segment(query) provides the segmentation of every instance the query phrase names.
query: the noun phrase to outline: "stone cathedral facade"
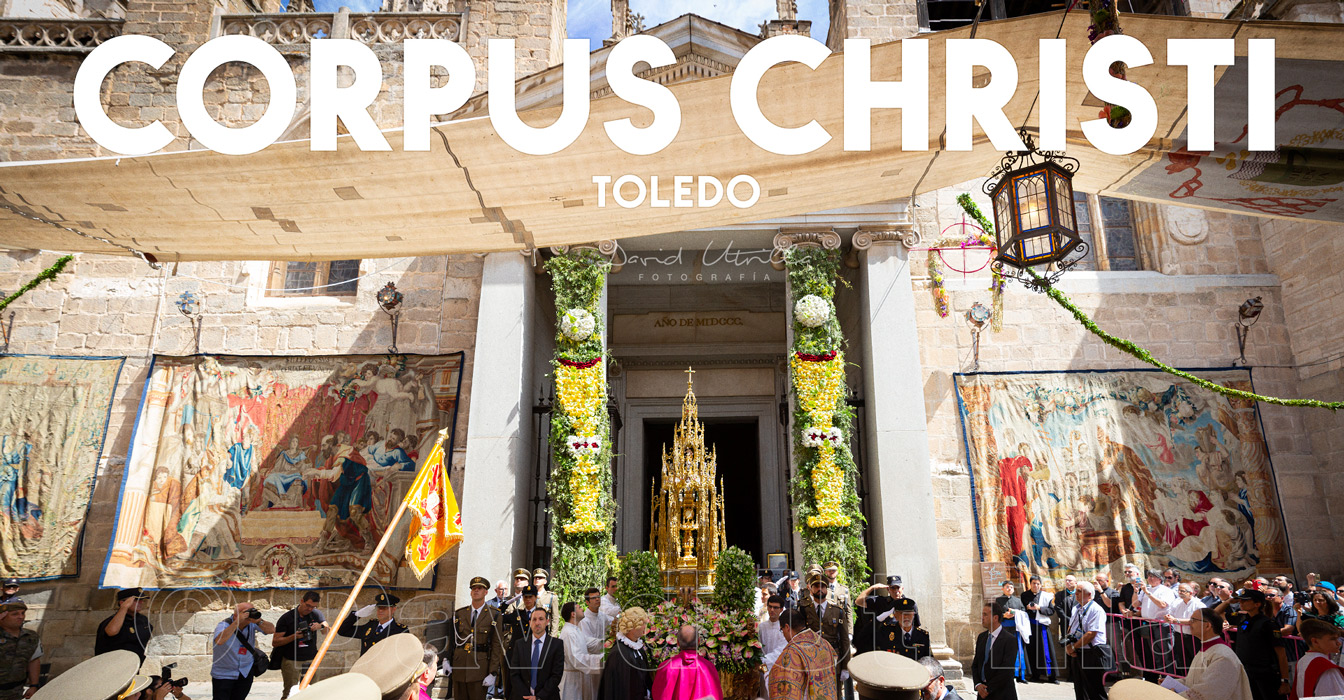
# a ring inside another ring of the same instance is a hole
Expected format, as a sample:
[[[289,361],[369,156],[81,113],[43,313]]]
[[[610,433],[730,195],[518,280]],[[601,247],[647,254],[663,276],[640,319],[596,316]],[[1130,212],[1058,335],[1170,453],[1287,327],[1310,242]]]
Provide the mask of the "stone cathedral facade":
[[[694,362],[700,413],[719,445],[719,471],[740,473],[725,497],[727,535],[761,560],[777,552],[804,569],[787,499],[791,442],[779,417],[787,389],[788,313],[783,272],[770,263],[774,250],[810,240],[845,251],[845,288],[835,303],[850,346],[849,383],[859,411],[858,444],[870,559],[875,574],[901,574],[943,658],[969,658],[982,598],[975,507],[953,374],[967,372],[1138,369],[1137,361],[1100,342],[1044,296],[1009,287],[1000,332],[974,336],[963,315],[986,296],[987,273],[957,252],[928,251],[929,243],[965,229],[957,195],[968,191],[988,210],[976,180],[946,190],[778,220],[620,241],[605,297],[617,431],[617,549],[647,549],[648,484],[685,392],[683,371]],[[406,353],[466,352],[452,476],[462,507],[467,540],[439,565],[438,586],[405,602],[401,616],[419,629],[464,599],[471,576],[505,579],[514,568],[545,565],[548,535],[537,474],[543,469],[555,308],[539,251],[313,262],[187,262],[154,269],[135,259],[81,254],[66,272],[15,303],[7,353],[126,357],[83,539],[83,567],[78,578],[25,584],[24,596],[56,672],[91,654],[95,624],[112,610],[113,592],[98,586],[135,417],[152,355],[204,353],[296,355],[382,353],[393,334],[373,295],[390,280],[406,295],[396,343]],[[385,69],[383,91],[371,111],[380,126],[400,126],[400,38],[413,31],[461,42],[477,63],[478,89],[484,91],[486,40],[515,38],[520,109],[560,104],[560,50],[566,27],[565,0],[456,0],[392,3],[378,13],[281,12],[276,3],[242,0],[0,0],[0,160],[20,161],[104,156],[76,122],[70,91],[80,60],[94,45],[120,34],[154,34],[180,51],[161,74],[132,64],[117,69],[102,87],[108,114],[127,126],[160,120],[179,137],[170,149],[193,148],[172,107],[175,69],[192,48],[222,33],[250,33],[278,46],[295,69],[301,105],[306,99],[306,43],[312,35],[357,37],[373,45]],[[1074,203],[1093,254],[1061,286],[1096,321],[1178,367],[1226,367],[1238,359],[1237,308],[1257,296],[1266,309],[1247,339],[1245,357],[1261,394],[1339,400],[1344,391],[1344,228],[1330,224],[1261,219],[1077,194]],[[1296,574],[1344,578],[1344,418],[1326,411],[1261,406],[1260,413]],[[648,75],[664,84],[729,74],[745,52],[768,35],[811,32],[788,1],[755,32],[689,14],[648,28],[628,2],[615,2],[614,38],[642,31],[663,38],[679,60]],[[201,678],[209,664],[208,633],[236,599],[262,600],[275,616],[295,602],[293,592],[163,591],[155,595],[150,666],[177,660],[180,672]],[[831,0],[827,45],[838,51],[845,38],[894,41],[952,23],[937,0]],[[231,65],[214,74],[204,102],[218,121],[242,125],[260,117],[269,96],[264,80],[244,66]],[[13,290],[52,263],[60,251],[9,250],[0,231],[0,291]],[[1271,6],[1274,19],[1338,21],[1338,4],[1284,1]],[[926,257],[943,254],[948,316],[937,313]],[[1219,18],[1233,9],[1229,0],[1194,0],[1164,9]],[[188,290],[203,301],[199,339],[172,301]],[[367,222],[371,232],[394,233],[398,215],[393,210]],[[287,138],[306,138],[306,111],[300,107]],[[457,116],[484,115],[484,96],[469,102]],[[591,85],[595,98],[611,93],[600,76]],[[338,607],[341,593],[332,591],[323,607]]]

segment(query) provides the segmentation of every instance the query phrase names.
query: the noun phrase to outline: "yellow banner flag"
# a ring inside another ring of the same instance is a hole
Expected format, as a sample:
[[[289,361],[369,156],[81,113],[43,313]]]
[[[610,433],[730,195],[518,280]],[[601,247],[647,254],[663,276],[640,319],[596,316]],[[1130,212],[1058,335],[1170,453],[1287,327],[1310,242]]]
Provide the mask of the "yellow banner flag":
[[[439,438],[425,463],[421,468],[407,495],[407,509],[413,514],[410,524],[406,555],[417,578],[421,580],[438,559],[463,540],[461,517],[444,462],[443,440],[446,430],[440,432]]]

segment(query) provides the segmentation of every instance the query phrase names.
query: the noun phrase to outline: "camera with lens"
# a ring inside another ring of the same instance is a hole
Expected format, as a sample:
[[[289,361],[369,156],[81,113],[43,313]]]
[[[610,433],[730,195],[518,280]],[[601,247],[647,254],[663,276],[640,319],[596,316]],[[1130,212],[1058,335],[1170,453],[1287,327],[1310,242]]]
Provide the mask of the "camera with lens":
[[[1311,603],[1312,593],[1308,591],[1295,591],[1293,594],[1295,604],[1304,605],[1310,605]]]
[[[253,608],[248,611],[248,617],[253,620],[257,620],[262,618],[262,613],[260,610]]]
[[[168,685],[175,686],[179,688],[184,688],[189,682],[187,677],[176,679],[172,679],[172,669],[176,666],[176,662],[161,667],[160,677],[163,683]]]
[[[1066,635],[1062,638],[1061,643],[1064,646],[1068,646],[1076,643],[1080,641],[1082,637],[1081,633],[1074,632]]]

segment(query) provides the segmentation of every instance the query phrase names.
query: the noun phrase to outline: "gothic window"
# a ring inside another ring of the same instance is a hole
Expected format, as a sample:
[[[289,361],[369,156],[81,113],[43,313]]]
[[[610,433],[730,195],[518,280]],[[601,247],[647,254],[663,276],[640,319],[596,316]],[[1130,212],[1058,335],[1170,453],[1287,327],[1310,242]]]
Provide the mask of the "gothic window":
[[[271,264],[266,296],[353,296],[356,291],[360,259],[323,262],[280,261]]]

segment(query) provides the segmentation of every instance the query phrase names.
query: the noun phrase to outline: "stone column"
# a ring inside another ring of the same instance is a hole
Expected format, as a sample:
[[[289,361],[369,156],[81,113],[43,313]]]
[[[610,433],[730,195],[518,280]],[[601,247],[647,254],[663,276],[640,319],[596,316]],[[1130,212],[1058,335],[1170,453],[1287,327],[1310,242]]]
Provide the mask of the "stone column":
[[[465,538],[459,547],[456,586],[456,606],[469,599],[469,580],[478,574],[493,579],[525,562],[525,548],[531,463],[532,415],[530,409],[536,276],[528,259],[516,252],[489,253],[483,267],[468,420],[466,461],[459,500]]]
[[[868,525],[873,535],[872,559],[877,574],[902,576],[905,594],[918,602],[923,626],[928,630],[935,650],[946,649],[946,632],[943,615],[941,572],[927,432],[924,395],[914,299],[909,266],[909,248],[920,241],[912,223],[905,221],[883,226],[860,228],[853,237],[853,248],[863,253],[859,289],[862,313],[861,361],[865,380],[868,494],[872,517]],[[949,649],[938,657],[951,657]]]

